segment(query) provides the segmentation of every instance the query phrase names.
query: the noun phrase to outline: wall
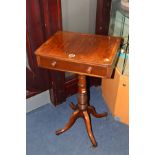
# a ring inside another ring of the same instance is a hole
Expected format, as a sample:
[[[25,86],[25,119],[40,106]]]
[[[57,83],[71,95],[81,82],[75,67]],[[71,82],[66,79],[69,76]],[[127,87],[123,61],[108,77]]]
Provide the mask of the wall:
[[[26,99],[26,112],[29,112],[42,106],[48,104],[46,103],[51,103],[50,98],[49,91],[48,90],[44,92],[30,98]]]
[[[62,10],[62,16],[63,30],[66,31],[78,32],[85,33],[95,33],[96,14],[97,1],[98,0],[61,0]]]

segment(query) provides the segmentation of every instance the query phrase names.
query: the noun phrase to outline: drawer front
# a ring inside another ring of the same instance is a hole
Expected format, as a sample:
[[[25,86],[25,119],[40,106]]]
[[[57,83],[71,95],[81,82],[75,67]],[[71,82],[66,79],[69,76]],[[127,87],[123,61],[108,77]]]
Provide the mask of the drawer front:
[[[79,74],[83,74],[91,76],[99,77],[104,78],[108,76],[107,73],[108,73],[107,71],[107,67],[95,66],[90,65],[86,64],[72,62],[61,60],[56,59],[52,58],[48,58],[37,56],[37,60],[39,67],[43,67],[44,68],[57,70],[70,72]]]

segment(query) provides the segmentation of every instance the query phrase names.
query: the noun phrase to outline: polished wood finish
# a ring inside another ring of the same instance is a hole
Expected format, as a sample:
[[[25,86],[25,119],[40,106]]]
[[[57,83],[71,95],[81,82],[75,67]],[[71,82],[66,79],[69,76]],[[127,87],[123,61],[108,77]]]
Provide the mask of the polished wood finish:
[[[105,78],[110,77],[116,61],[117,59],[117,51],[119,47],[121,42],[121,38],[117,37],[113,37],[97,35],[85,34],[69,32],[64,32],[60,31],[56,33],[51,37],[43,44],[36,50],[38,65],[45,68],[56,70],[66,71],[81,74],[81,73],[87,75],[97,77]]]
[[[75,105],[72,103],[70,103],[70,106],[74,111],[71,116],[68,122],[65,126],[65,127],[56,131],[56,135],[59,135],[71,128],[72,126],[79,117],[82,117],[84,119],[88,135],[94,147],[98,146],[97,145],[97,143],[93,134],[91,124],[90,118],[90,114],[97,118],[105,117],[107,116],[107,112],[101,113],[103,114],[98,114],[93,106],[88,105],[87,93],[86,84],[86,76],[84,75],[79,75],[78,78],[79,79],[78,86],[78,103],[79,104]]]
[[[86,75],[93,76],[93,77],[110,78],[118,56],[117,52],[120,46],[121,38],[117,37],[113,37],[97,35],[84,34],[71,32],[64,32],[60,31],[56,33],[37,49],[35,53],[37,57],[37,61],[39,66],[45,68],[56,70],[66,71],[76,73],[78,74],[78,96],[77,98],[78,102],[77,106],[72,103],[71,102],[70,106],[74,111],[65,127],[61,129],[56,131],[57,136],[58,135],[68,130],[75,122],[80,116],[84,119],[88,135],[94,147],[98,145],[93,134],[91,125],[90,116],[91,113],[95,117],[99,118],[107,116],[107,113],[105,112],[101,114],[97,114],[94,107],[89,104],[86,85]]]

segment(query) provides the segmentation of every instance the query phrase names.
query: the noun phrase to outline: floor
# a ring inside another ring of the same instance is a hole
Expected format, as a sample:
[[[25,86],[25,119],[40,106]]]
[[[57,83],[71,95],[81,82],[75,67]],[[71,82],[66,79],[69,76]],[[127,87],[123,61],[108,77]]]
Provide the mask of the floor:
[[[72,112],[73,111],[69,108],[69,104],[72,100],[76,104],[76,94],[67,99],[66,103],[60,105],[55,107],[50,103],[35,110],[31,112],[27,113],[27,149],[27,155],[89,155],[129,155],[129,127],[126,125],[114,120],[110,114],[107,118],[98,118],[91,117],[93,130],[96,140],[98,143],[98,147],[93,148],[87,134],[84,123],[83,119],[78,119],[71,129],[63,134],[58,136],[55,135],[55,130],[56,130],[64,126]],[[90,91],[90,103],[95,106],[97,112],[101,112],[108,111],[101,94],[101,87],[92,87]]]

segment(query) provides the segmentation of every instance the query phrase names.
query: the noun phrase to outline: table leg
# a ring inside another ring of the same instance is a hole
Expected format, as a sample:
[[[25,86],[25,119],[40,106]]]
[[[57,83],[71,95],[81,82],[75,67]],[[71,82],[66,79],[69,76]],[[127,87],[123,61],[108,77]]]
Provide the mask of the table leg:
[[[78,117],[79,113],[79,109],[75,110],[77,111],[74,111],[70,118],[68,123],[66,124],[64,128],[61,129],[56,131],[56,135],[62,134],[64,132],[68,130],[68,129],[72,127],[72,126],[75,122]]]
[[[94,117],[99,118],[105,117],[109,114],[106,112],[99,114],[98,114],[93,106],[88,106],[88,112],[92,114]]]
[[[92,129],[90,118],[90,116],[88,112],[89,111],[83,111],[84,119],[87,131],[89,137],[94,147],[98,146],[97,145],[97,143],[93,134]]]

